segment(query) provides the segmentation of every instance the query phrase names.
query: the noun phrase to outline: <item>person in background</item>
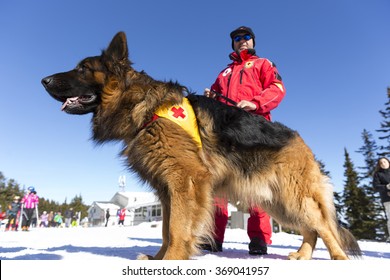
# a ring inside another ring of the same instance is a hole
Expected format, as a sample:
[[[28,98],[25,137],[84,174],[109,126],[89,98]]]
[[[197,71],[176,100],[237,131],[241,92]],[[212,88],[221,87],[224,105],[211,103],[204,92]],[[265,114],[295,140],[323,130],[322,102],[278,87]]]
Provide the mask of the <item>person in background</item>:
[[[8,212],[3,212],[2,209],[2,205],[0,205],[0,221],[6,218],[6,213]]]
[[[43,227],[48,227],[48,216],[49,216],[47,212],[48,211],[43,211],[42,215],[40,217],[40,225],[38,226]]]
[[[63,227],[63,218],[61,212],[57,212],[57,214],[56,212],[54,218],[55,226],[58,227]]]
[[[54,216],[54,212],[52,211],[50,211],[48,215],[48,227],[55,227]]]
[[[124,222],[126,214],[126,210],[127,209],[123,208],[121,210],[120,208],[119,216],[119,220],[118,225],[120,225],[124,226]]]
[[[390,243],[390,162],[388,158],[382,156],[378,161],[377,165],[374,171],[373,182],[373,187],[375,191],[379,192],[385,211],[387,220],[387,224],[388,236],[386,241]]]
[[[31,186],[29,187],[28,187],[26,195],[23,197],[21,201],[22,207],[21,216],[22,214],[22,231],[28,231],[30,227],[32,220],[33,214],[37,207],[39,202],[39,198],[36,194],[35,188]]]
[[[218,100],[229,105],[234,105],[246,111],[262,116],[269,121],[271,121],[271,111],[277,107],[285,96],[285,87],[274,63],[265,58],[261,58],[256,55],[255,46],[255,35],[250,27],[242,26],[230,32],[231,44],[233,51],[230,55],[232,62],[225,69],[221,71],[211,89],[205,88],[204,95]],[[250,214],[248,221],[247,233],[250,239],[249,248],[249,254],[254,255],[260,255],[267,254],[267,245],[271,243],[272,229],[269,215],[259,207],[252,205],[248,210]],[[220,197],[216,197],[214,202],[215,208],[215,247],[208,244],[203,244],[203,249],[214,251],[222,251],[225,230],[228,220],[227,199]]]
[[[67,228],[71,225],[72,219],[74,215],[74,213],[73,208],[71,208],[65,211],[65,227],[67,227]]]
[[[74,214],[72,218],[71,226],[73,227],[77,227],[79,223],[79,218],[80,212],[74,212]]]
[[[21,205],[19,196],[14,196],[13,202],[8,206],[7,214],[8,218],[8,222],[5,229],[6,231],[10,230],[13,231],[17,231],[18,221],[17,219],[20,214]]]
[[[106,220],[105,227],[107,227],[110,216],[110,212],[109,209],[106,209],[106,216],[105,214]]]

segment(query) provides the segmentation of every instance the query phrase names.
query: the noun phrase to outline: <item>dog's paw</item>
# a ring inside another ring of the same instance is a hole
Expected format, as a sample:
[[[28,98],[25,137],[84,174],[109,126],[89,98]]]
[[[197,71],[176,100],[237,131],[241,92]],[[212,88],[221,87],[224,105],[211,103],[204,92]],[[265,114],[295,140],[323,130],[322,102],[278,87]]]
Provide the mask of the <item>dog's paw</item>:
[[[137,256],[137,260],[153,260],[154,258],[152,256],[143,254],[141,254]]]
[[[311,258],[312,257],[308,257],[304,255],[299,252],[291,252],[288,256],[288,260],[310,260]]]

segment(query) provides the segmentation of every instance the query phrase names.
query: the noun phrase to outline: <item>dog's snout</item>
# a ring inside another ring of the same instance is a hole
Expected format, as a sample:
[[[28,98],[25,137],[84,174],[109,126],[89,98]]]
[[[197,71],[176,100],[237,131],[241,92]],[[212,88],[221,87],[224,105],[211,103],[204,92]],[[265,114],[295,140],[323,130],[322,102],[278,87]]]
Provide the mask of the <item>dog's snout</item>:
[[[53,80],[51,76],[47,77],[46,77],[41,80],[41,84],[42,83],[44,87],[47,87],[52,81]]]

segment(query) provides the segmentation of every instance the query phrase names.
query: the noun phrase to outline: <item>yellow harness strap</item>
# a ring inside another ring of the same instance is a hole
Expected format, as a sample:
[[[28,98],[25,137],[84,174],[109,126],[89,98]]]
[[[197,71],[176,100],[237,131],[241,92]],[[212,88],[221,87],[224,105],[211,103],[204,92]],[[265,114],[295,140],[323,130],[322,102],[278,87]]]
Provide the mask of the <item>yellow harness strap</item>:
[[[194,139],[198,146],[198,147],[202,147],[201,141],[198,128],[197,122],[194,111],[187,98],[183,98],[183,103],[179,105],[175,105],[170,107],[163,107],[158,109],[155,113],[157,115],[168,119],[174,122],[180,126]]]

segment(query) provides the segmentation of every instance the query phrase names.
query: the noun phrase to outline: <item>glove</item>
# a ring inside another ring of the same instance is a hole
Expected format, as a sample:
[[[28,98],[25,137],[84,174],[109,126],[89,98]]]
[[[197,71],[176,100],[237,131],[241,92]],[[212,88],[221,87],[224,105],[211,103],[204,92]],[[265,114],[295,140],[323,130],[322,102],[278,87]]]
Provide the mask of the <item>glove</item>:
[[[204,92],[204,96],[209,97],[214,99],[216,98],[216,94],[212,92],[209,88],[205,88]]]

